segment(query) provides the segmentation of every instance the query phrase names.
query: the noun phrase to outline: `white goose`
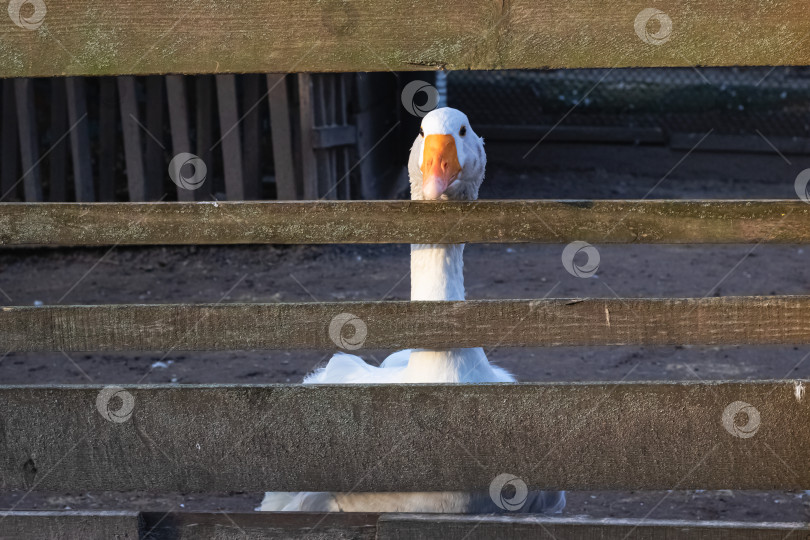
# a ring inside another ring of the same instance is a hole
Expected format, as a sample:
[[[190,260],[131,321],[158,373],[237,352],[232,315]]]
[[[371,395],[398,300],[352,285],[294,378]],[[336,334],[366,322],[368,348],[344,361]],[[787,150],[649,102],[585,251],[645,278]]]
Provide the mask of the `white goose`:
[[[427,114],[411,150],[408,164],[412,200],[476,200],[484,176],[486,160],[482,139],[474,133],[465,114],[452,108],[439,108]],[[390,355],[379,367],[369,365],[357,356],[341,353],[334,355],[328,364],[305,378],[304,384],[379,383],[461,383],[514,382],[515,378],[505,370],[489,363],[482,348],[461,348],[446,350],[403,350]],[[501,511],[486,493],[439,492],[385,493],[304,493],[269,492],[257,511],[315,511],[488,513]],[[440,301],[465,301],[463,275],[463,244],[445,244],[429,245],[417,244],[411,246],[411,300]],[[565,505],[565,492],[531,492],[520,512],[559,512]]]

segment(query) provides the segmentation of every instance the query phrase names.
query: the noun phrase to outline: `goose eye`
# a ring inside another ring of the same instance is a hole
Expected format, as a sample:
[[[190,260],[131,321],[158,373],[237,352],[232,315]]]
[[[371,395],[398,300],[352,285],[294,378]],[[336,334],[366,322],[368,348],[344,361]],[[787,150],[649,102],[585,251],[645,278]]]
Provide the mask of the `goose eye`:
[[[460,137],[461,136],[465,136],[466,134],[466,126],[462,126],[459,132]]]
[[[424,133],[423,128],[420,127],[419,134],[420,136],[424,137]]]

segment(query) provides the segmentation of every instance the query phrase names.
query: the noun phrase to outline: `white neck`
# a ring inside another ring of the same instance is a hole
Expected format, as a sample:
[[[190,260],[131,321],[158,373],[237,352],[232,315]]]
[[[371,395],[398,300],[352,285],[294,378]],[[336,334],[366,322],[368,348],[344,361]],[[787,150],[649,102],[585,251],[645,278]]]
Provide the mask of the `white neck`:
[[[463,273],[463,256],[464,244],[413,244],[411,248],[411,300],[438,301],[465,301],[465,295]]]
[[[416,244],[411,246],[411,301],[465,301],[463,273],[463,244],[431,245]],[[459,348],[446,350],[412,350],[405,376],[408,382],[496,382],[504,379],[496,374],[481,348]]]

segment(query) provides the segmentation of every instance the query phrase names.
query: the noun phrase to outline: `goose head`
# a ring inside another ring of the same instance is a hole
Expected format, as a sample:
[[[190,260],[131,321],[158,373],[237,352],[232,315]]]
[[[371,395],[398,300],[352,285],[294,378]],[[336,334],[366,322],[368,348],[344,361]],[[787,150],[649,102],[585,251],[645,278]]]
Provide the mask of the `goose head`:
[[[475,200],[484,177],[486,158],[483,139],[475,134],[466,115],[460,111],[452,108],[439,108],[430,112],[423,118],[420,130],[411,149],[409,160],[409,172],[411,188],[411,199],[416,200]]]

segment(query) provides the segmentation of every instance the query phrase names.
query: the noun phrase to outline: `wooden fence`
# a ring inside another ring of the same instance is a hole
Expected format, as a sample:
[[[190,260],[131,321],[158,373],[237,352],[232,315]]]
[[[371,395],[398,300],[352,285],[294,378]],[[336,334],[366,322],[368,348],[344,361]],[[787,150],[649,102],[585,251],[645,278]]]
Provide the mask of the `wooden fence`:
[[[369,177],[377,172],[374,168],[352,169],[357,149],[372,145],[355,127],[355,93],[371,82],[354,74],[240,75],[209,76],[75,77],[38,80],[28,78],[8,79],[0,84],[3,106],[0,112],[0,201],[57,202],[192,200],[327,199],[368,198]],[[166,173],[173,156],[184,152],[200,157],[207,170],[193,186],[174,185]]]
[[[125,417],[107,417],[97,402],[109,386],[0,386],[0,486],[4,489],[217,491],[228,490],[405,491],[486,489],[497,474],[512,470],[534,489],[802,489],[810,485],[810,404],[803,381],[776,382],[349,386],[259,385],[122,386],[112,389],[124,403]],[[423,13],[393,2],[322,2],[303,5],[253,0],[234,10],[223,0],[172,7],[158,0],[49,3],[45,25],[34,31],[14,26],[0,28],[0,50],[0,77],[236,72],[652,65],[808,64],[810,53],[801,45],[810,29],[803,2],[793,1],[660,6],[678,24],[670,46],[644,44],[632,30],[639,7],[622,2],[438,2]],[[810,297],[735,298],[272,304],[0,307],[0,348],[7,350],[132,350],[274,348],[334,348],[327,331],[334,315],[351,312],[368,324],[366,347],[522,345],[712,344],[810,344]],[[476,203],[378,202],[294,203],[29,203],[0,205],[0,244],[4,247],[163,244],[458,242],[791,243],[808,241],[810,207],[799,201],[483,201]],[[246,515],[116,512],[36,512],[11,510],[0,513],[3,530],[16,537],[71,536],[162,538],[245,535],[256,538],[291,538],[317,534],[346,538],[628,538],[805,538],[809,524],[594,520],[506,516],[250,514]],[[740,403],[756,410],[756,430],[737,433],[727,407]],[[307,156],[307,169],[339,172],[350,162],[338,153]],[[66,102],[71,118],[81,114],[81,84],[68,83]],[[122,108],[131,107],[128,78],[118,80]],[[340,129],[316,141],[351,140],[351,128]],[[452,457],[465,449],[481,464],[477,468]],[[230,75],[220,76],[222,96],[233,91]],[[72,152],[81,154],[86,146],[83,134],[72,141]],[[18,78],[14,88],[24,97],[31,83]],[[37,183],[26,178],[26,191],[37,201]],[[246,174],[235,167],[227,178],[237,182]],[[23,98],[19,119],[33,114]],[[72,54],[54,54],[55,39]],[[302,194],[311,199],[316,185],[309,183]],[[24,165],[37,158],[22,151]],[[177,78],[166,89],[176,95]]]

